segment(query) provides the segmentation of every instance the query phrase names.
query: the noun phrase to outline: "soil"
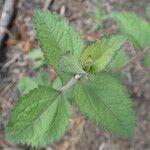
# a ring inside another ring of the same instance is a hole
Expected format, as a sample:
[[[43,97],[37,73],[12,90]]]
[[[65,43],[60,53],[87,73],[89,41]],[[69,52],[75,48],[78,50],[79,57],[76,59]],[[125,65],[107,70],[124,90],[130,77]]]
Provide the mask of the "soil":
[[[38,46],[33,27],[32,19],[35,8],[44,8],[44,1],[38,0],[23,0],[19,2],[18,10],[18,14],[10,30],[12,37],[10,37],[7,43],[6,49],[7,60],[0,64],[0,149],[9,150],[150,150],[150,87],[150,70],[143,66],[143,58],[142,58],[129,66],[129,67],[122,71],[124,78],[123,82],[132,98],[134,102],[135,106],[134,108],[136,112],[136,129],[134,137],[130,139],[120,138],[112,135],[106,131],[92,123],[78,113],[78,110],[74,110],[75,114],[71,122],[70,127],[64,136],[60,140],[53,144],[48,145],[45,149],[32,148],[27,146],[14,145],[5,140],[4,135],[4,129],[8,119],[11,110],[20,95],[16,87],[18,79],[25,75],[30,76],[35,76],[38,70],[34,70],[32,66],[33,62],[28,60],[26,57],[26,53],[31,49]],[[96,0],[54,0],[52,4],[49,8],[51,11],[55,11],[68,18],[70,22],[74,23],[82,34],[86,41],[86,42],[90,42],[102,36],[103,32],[99,31],[93,31],[92,28],[95,22],[90,16],[95,10],[96,6]],[[149,0],[103,0],[102,2],[105,12],[110,12],[114,10],[123,11],[133,11],[147,19],[145,15],[145,8],[150,2]],[[116,25],[111,21],[106,24],[105,30],[107,34],[114,33],[117,29]],[[125,47],[130,57],[133,57],[139,52],[130,45],[126,45]],[[0,14],[2,10],[2,1],[0,1]],[[44,67],[39,70],[44,70],[47,68]]]

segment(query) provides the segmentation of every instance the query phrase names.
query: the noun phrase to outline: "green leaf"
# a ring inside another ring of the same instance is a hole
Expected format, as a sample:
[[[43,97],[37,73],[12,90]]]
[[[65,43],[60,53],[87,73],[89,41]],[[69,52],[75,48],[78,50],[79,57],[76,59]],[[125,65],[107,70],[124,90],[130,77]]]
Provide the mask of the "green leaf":
[[[132,109],[133,105],[131,100],[129,98],[124,90],[123,86],[115,79],[110,76],[110,75],[105,73],[101,73],[101,74],[90,76],[89,81],[85,80],[81,80],[75,87],[75,100],[76,104],[79,108],[80,111],[84,114],[91,120],[95,122],[116,135],[123,136],[127,137],[132,135],[134,131],[135,123],[135,119],[134,114]]]
[[[69,54],[63,56],[62,57],[59,62],[59,70],[63,72],[66,72],[72,74],[85,74],[85,72],[86,71],[82,70],[82,67],[73,55]]]
[[[47,61],[47,63],[51,64],[55,67],[57,68],[58,62],[62,54],[67,53],[68,51],[73,55],[79,60],[80,58],[81,53],[84,46],[84,43],[80,35],[73,26],[69,25],[69,23],[63,18],[55,13],[53,13],[46,11],[37,10],[35,13],[34,20],[34,25],[37,32],[38,40],[39,38],[41,48]]]
[[[17,87],[19,91],[22,95],[26,94],[31,90],[32,90],[37,87],[38,87],[38,86],[37,82],[33,79],[29,77],[23,77],[20,79],[19,80],[17,84]]]
[[[113,36],[103,37],[103,38],[94,43],[90,45],[86,48],[84,49],[82,58],[82,62],[84,70],[89,72],[94,73],[99,72],[105,70],[106,66],[112,61],[114,57],[117,53],[118,51],[121,47],[126,41],[127,40],[125,36],[119,35]]]
[[[69,118],[71,114],[70,109],[70,105],[63,95],[58,93],[57,91],[51,88],[41,86],[37,88],[39,89],[35,89],[31,91],[26,95],[20,98],[17,104],[12,111],[12,113],[6,129],[6,138],[14,143],[19,144],[19,143],[24,144],[35,146],[39,146],[43,147],[45,146],[50,142],[52,142],[57,139],[64,134],[64,132],[69,122]]]
[[[96,7],[95,14],[95,18],[97,26],[98,27],[101,29],[103,29],[103,24],[104,10],[102,4],[102,2],[97,2]]]
[[[40,72],[40,74],[39,72],[34,80],[37,82],[38,85],[50,86],[51,84],[51,78],[49,74],[45,72]]]
[[[46,64],[44,57],[43,58],[43,53],[40,48],[36,48],[32,50],[28,53],[27,58],[33,60],[34,61],[33,66],[34,69],[38,69],[42,67],[42,66]]]
[[[150,3],[146,8],[146,14],[149,18],[150,16]]]
[[[150,45],[150,24],[145,20],[141,17],[136,15],[135,13],[123,12],[114,12],[109,15],[109,17],[110,17],[117,21],[119,24],[122,32],[128,35],[129,35],[130,39],[135,45],[139,47],[144,48]]]
[[[38,69],[45,65],[46,63],[44,58],[41,59],[34,62],[33,67],[34,69]]]
[[[33,60],[42,59],[43,57],[43,53],[40,48],[36,48],[32,50],[27,54],[27,58]]]
[[[17,87],[19,91],[22,95],[26,94],[30,91],[33,90],[33,89],[38,87],[38,85],[42,85],[49,86],[51,85],[51,79],[49,74],[45,72],[40,72],[40,74],[39,72],[35,78],[26,77],[22,77],[21,80],[20,78],[17,84]]]
[[[125,80],[125,76],[126,75],[122,74],[121,70],[120,72],[113,72],[112,77],[113,77],[121,83]]]
[[[122,49],[120,49],[113,60],[112,61],[106,68],[106,70],[111,70],[111,71],[120,69],[121,68],[127,64],[129,60],[128,57],[127,53]]]
[[[57,76],[57,78],[53,81],[52,88],[57,89],[58,89],[62,86],[62,82],[60,78]]]
[[[150,68],[150,51],[146,56],[144,60],[145,67],[146,66]]]

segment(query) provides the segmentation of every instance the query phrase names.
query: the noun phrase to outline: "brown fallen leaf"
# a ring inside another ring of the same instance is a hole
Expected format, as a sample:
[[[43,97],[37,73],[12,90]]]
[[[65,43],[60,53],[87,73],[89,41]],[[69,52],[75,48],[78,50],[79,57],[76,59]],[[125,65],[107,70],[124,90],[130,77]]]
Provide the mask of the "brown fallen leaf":
[[[91,42],[93,42],[100,38],[101,36],[101,35],[95,32],[89,32],[85,35],[85,39]]]
[[[29,52],[31,48],[31,41],[30,40],[26,40],[23,48],[23,51],[25,54]]]
[[[76,19],[75,16],[68,16],[67,19],[69,22],[75,20]]]
[[[16,46],[19,41],[15,39],[9,39],[4,43],[8,46]]]

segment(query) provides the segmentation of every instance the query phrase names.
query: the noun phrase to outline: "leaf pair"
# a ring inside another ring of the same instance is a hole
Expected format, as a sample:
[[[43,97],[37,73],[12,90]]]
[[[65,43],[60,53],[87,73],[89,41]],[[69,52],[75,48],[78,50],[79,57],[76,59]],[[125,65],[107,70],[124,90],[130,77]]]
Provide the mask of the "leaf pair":
[[[7,126],[7,133],[6,137],[14,143],[20,143],[35,146],[44,146],[53,141],[59,138],[64,132],[69,123],[69,119],[71,116],[71,107],[69,103],[64,94],[50,87],[40,85],[36,88],[32,90],[27,94],[20,98],[17,104],[14,108],[11,115],[9,122]],[[75,86],[74,91],[75,102],[81,112],[86,115],[89,119],[93,121],[99,125],[117,135],[129,137],[133,134],[134,130],[135,123],[134,114],[132,109],[133,105],[123,88],[122,85],[108,74],[104,73],[101,73],[96,75],[90,75],[88,81],[84,78],[79,81]]]
[[[85,74],[85,73],[83,69],[88,72],[97,72],[105,70],[105,69],[114,58],[121,46],[122,45],[126,42],[127,38],[124,36],[118,35],[120,36],[113,36],[105,37],[93,44],[87,47],[83,50],[84,46],[84,42],[81,37],[79,33],[77,32],[73,26],[69,26],[68,22],[59,16],[54,13],[47,12],[37,11],[35,16],[35,20],[34,22],[41,48],[47,61],[47,63],[51,64],[58,70],[69,73],[73,74],[77,73],[78,74]]]

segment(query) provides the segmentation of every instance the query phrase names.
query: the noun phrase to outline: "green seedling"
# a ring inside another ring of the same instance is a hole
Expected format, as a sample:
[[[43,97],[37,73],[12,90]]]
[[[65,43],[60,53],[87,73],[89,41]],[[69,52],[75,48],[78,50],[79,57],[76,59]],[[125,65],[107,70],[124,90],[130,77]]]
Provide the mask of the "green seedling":
[[[21,82],[26,82],[23,86],[18,83],[18,87],[23,94],[12,110],[6,129],[6,138],[10,141],[16,144],[27,144],[27,145],[44,147],[48,144],[58,139],[62,136],[69,125],[69,121],[72,116],[72,105],[78,107],[80,112],[92,121],[115,135],[126,137],[130,137],[133,135],[135,126],[135,117],[133,109],[133,103],[126,91],[119,81],[116,80],[112,75],[110,70],[117,64],[114,60],[119,53],[122,46],[127,41],[127,37],[123,35],[116,35],[106,36],[92,44],[85,46],[84,41],[78,31],[63,18],[56,14],[46,11],[36,10],[34,18],[34,24],[40,44],[41,49],[46,63],[52,65],[57,70],[58,76],[61,80],[63,85],[53,85],[46,74],[41,77],[35,77],[34,80],[30,78],[26,78]],[[33,88],[26,90],[26,83]],[[70,97],[72,101],[70,104]],[[25,88],[21,88],[24,86],[25,84]]]

